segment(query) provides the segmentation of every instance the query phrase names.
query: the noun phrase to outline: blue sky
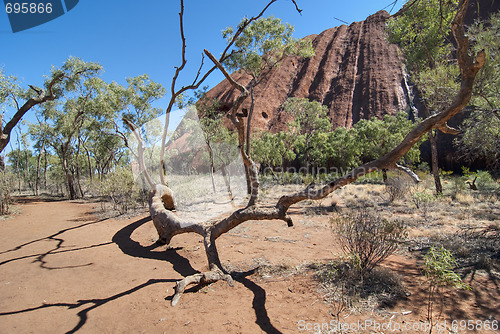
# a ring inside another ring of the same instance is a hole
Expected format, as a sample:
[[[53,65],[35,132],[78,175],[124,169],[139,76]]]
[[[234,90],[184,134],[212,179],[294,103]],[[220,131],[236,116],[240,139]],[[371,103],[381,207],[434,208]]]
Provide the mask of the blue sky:
[[[88,61],[97,62],[104,66],[103,80],[126,84],[125,79],[146,73],[153,80],[169,88],[175,65],[180,65],[179,1],[173,0],[81,0],[76,7],[59,18],[28,30],[12,33],[5,10],[0,11],[0,66],[7,75],[14,75],[21,79],[23,88],[29,84],[42,86],[44,75],[48,75],[52,66],[61,66],[70,55]],[[191,83],[199,66],[202,52],[205,47],[217,56],[226,46],[220,32],[227,27],[236,25],[242,17],[255,15],[267,4],[269,0],[185,0],[184,24],[187,43],[187,60],[186,70],[180,77],[179,85]],[[266,14],[273,15],[295,26],[295,37],[299,38],[343,24],[337,18],[350,23],[361,20],[391,4],[393,0],[296,0],[303,12],[300,16],[290,0],[277,0]],[[212,88],[223,79],[222,74],[216,73],[205,82]],[[397,11],[403,4],[402,0],[398,0],[393,12]],[[7,110],[5,119],[9,119],[13,111]],[[26,119],[30,121],[31,117],[27,114]]]

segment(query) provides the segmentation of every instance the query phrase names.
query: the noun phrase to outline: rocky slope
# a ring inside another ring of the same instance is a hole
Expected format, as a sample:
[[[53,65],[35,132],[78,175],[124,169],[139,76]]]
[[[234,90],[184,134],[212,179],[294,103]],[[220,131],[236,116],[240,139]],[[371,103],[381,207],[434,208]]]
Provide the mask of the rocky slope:
[[[390,17],[387,12],[381,11],[360,22],[356,22],[348,26],[344,25],[326,30],[319,34],[306,37],[312,39],[316,54],[310,59],[290,58],[284,61],[279,68],[274,69],[255,90],[255,110],[252,122],[256,128],[277,131],[282,129],[288,118],[280,109],[280,105],[289,97],[305,97],[322,103],[327,106],[334,127],[343,126],[349,127],[360,119],[391,114],[408,109],[409,99],[402,56],[397,46],[389,44],[384,36],[385,21]],[[239,93],[225,80],[208,92],[208,97],[220,99],[228,108]],[[246,74],[236,72],[231,75],[239,82],[245,84],[250,80]],[[248,98],[244,107],[249,108],[250,102]]]

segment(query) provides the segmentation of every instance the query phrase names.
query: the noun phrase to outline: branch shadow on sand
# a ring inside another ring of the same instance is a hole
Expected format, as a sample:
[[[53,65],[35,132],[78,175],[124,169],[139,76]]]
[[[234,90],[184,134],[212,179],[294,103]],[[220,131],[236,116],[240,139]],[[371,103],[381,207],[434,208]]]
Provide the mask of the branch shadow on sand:
[[[109,302],[131,294],[137,291],[154,284],[171,282],[175,282],[175,279],[151,279],[146,282],[137,286],[117,294],[111,296],[107,298],[79,300],[72,303],[45,303],[39,306],[16,311],[4,312],[0,312],[0,316],[12,315],[30,312],[47,308],[63,307],[69,309],[76,309],[86,305],[88,306],[77,313],[79,320],[75,327],[65,333],[67,334],[76,332],[84,326],[88,318],[88,313],[93,310]]]
[[[149,246],[143,246],[138,242],[130,238],[135,230],[144,224],[152,220],[151,217],[145,217],[124,227],[115,234],[112,239],[125,254],[135,257],[167,261],[171,263],[174,270],[184,277],[195,274],[200,272],[192,267],[188,259],[178,253],[179,248],[175,249],[171,248],[161,251],[153,251],[161,246],[155,243]],[[252,305],[256,315],[256,323],[265,333],[272,334],[280,334],[281,332],[273,326],[266,310],[266,291],[261,287],[247,277],[255,273],[255,269],[244,272],[233,272],[232,275],[235,280],[243,285],[254,294]],[[195,293],[201,289],[204,285],[197,285],[186,290],[184,293]],[[173,295],[166,298],[168,301],[172,299]],[[166,280],[175,282],[178,280]]]
[[[105,246],[113,243],[111,242],[107,242],[94,245],[68,249],[62,249],[65,241],[61,236],[63,234],[70,231],[82,228],[105,221],[107,219],[100,219],[94,221],[88,222],[61,230],[48,236],[30,241],[19,245],[11,249],[0,251],[0,255],[15,252],[34,244],[41,242],[51,241],[57,243],[54,247],[46,252],[33,254],[16,257],[0,262],[0,266],[9,263],[16,261],[30,258],[34,258],[33,263],[37,263],[38,262],[41,268],[51,270],[74,268],[92,265],[92,263],[71,266],[55,267],[48,266],[46,259],[47,256],[52,255],[77,251]]]

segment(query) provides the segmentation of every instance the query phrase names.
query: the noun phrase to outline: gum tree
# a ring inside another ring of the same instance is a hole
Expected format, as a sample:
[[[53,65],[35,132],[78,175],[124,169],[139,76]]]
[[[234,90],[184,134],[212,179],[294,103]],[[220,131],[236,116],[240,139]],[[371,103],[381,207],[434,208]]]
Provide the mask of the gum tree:
[[[6,76],[0,69],[0,106],[5,104],[10,108],[12,108],[16,111],[9,121],[4,125],[4,113],[0,113],[0,154],[10,141],[12,131],[26,113],[32,108],[47,102],[56,100],[59,96],[62,87],[66,85],[71,85],[72,81],[77,80],[82,75],[86,73],[92,73],[99,69],[91,67],[81,67],[72,72],[68,72],[63,70],[53,70],[49,79],[46,80],[43,88],[36,87],[29,85],[30,90],[21,88],[15,76]],[[3,169],[4,165],[2,156],[0,156],[0,168]]]
[[[473,91],[474,96],[473,103],[475,109],[469,118],[465,120],[461,128],[462,132],[455,141],[460,151],[466,159],[471,160],[478,159],[485,162],[487,167],[496,174],[500,174],[500,75],[500,40],[498,37],[500,34],[500,13],[493,13],[488,20],[477,22],[469,28],[468,33],[471,39],[475,41],[473,51],[478,52],[485,48],[487,55],[485,65],[477,77],[478,82]]]
[[[281,19],[272,16],[264,18],[260,18],[251,23],[234,41],[234,52],[222,63],[226,69],[231,71],[236,70],[245,72],[250,78],[250,80],[245,87],[250,93],[250,106],[249,110],[243,109],[243,115],[246,119],[245,140],[245,151],[246,155],[250,155],[251,147],[252,118],[255,105],[254,90],[262,81],[274,68],[278,67],[283,60],[290,56],[297,56],[308,58],[314,55],[314,51],[311,40],[307,39],[296,40],[293,36],[294,28],[290,24],[281,22]],[[229,42],[233,41],[235,35],[233,27],[228,27],[222,33],[223,37]],[[252,183],[251,173],[246,167],[247,186],[247,190],[250,195]],[[241,27],[246,21],[244,18],[237,27]]]
[[[448,38],[451,33],[452,26],[459,0],[433,0],[425,1],[416,0],[408,1],[401,11],[388,23],[389,41],[399,44],[406,58],[407,68],[417,85],[417,89],[424,94],[423,104],[419,109],[419,116],[427,117],[448,106],[453,94],[449,94],[449,98],[442,100],[436,95],[426,94],[428,86],[422,82],[422,78],[425,74],[438,70],[453,60],[450,58],[452,46]],[[434,177],[436,190],[438,194],[442,193],[442,187],[439,174],[437,143],[438,132],[431,130],[428,134],[431,150],[432,173]],[[458,135],[458,130],[446,127],[439,129],[441,132]],[[430,87],[438,87],[431,76]]]

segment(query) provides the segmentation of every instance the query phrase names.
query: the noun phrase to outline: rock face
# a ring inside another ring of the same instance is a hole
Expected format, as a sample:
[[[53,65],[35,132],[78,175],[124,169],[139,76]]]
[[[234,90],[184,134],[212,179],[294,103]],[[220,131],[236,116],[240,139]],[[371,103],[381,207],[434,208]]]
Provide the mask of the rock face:
[[[280,67],[273,70],[255,89],[255,107],[252,122],[255,128],[276,131],[282,130],[290,117],[279,108],[288,97],[299,97],[317,101],[327,106],[334,127],[342,126],[349,127],[363,118],[380,117],[386,114],[392,114],[408,109],[409,96],[406,82],[402,55],[397,46],[389,44],[385,37],[385,21],[390,17],[386,11],[380,11],[363,21],[325,30],[321,34],[305,37],[312,40],[316,55],[309,59],[290,57],[283,62]],[[208,97],[219,99],[226,107],[230,106],[239,93],[225,80],[208,92]],[[244,73],[236,72],[232,74],[234,79],[243,84],[247,84],[251,78]],[[250,98],[245,101],[243,108],[249,108]]]

